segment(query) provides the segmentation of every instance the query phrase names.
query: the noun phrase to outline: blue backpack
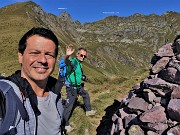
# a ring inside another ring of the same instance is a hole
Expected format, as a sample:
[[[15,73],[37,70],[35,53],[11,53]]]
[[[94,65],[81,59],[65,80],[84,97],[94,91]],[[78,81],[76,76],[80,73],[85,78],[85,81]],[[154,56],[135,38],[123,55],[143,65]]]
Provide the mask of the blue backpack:
[[[61,83],[63,80],[64,86],[70,86],[70,84],[67,80],[67,73],[66,75],[67,71],[67,66],[65,62],[65,59],[61,58],[59,61],[59,67],[60,71],[59,72],[59,76],[58,81],[60,77]]]
[[[17,134],[16,125],[17,123],[20,119],[21,118],[26,121],[29,119],[28,116],[26,109],[24,108],[22,96],[18,87],[12,82],[8,80],[2,79],[0,79],[0,116],[0,135],[13,135]],[[18,112],[19,110],[19,114]]]
[[[60,70],[59,74],[60,76],[65,78],[66,76],[66,67],[67,69],[65,62],[65,61],[62,57],[59,61],[59,66]]]
[[[65,59],[63,58],[62,57],[59,61],[59,70],[60,68],[59,74],[59,78],[61,78],[61,81],[64,81],[64,85],[66,86],[70,86],[70,82],[68,82],[67,77],[68,79],[67,70],[67,66],[65,62]],[[77,66],[73,67],[72,66],[72,70],[71,72],[72,74],[75,70]]]

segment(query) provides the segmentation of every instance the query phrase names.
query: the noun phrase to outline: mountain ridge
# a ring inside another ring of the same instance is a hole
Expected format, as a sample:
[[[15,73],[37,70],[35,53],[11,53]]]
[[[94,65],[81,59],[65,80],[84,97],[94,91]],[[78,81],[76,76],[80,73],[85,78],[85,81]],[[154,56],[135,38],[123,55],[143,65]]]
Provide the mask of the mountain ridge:
[[[179,30],[178,22],[180,19],[180,14],[175,12],[171,11],[159,16],[154,14],[149,15],[135,14],[131,16],[127,17],[110,16],[105,18],[101,20],[90,23],[81,24],[78,20],[74,21],[72,20],[71,15],[64,11],[60,16],[56,16],[45,12],[43,10],[40,6],[31,1],[28,2],[17,3],[1,8],[0,10],[1,24],[0,26],[2,30],[1,35],[4,34],[4,36],[0,36],[2,40],[0,43],[6,45],[7,40],[12,44],[14,50],[21,36],[24,32],[32,27],[36,27],[40,26],[44,27],[49,28],[54,31],[58,38],[60,43],[60,48],[59,57],[64,56],[65,45],[72,44],[77,48],[83,46],[87,48],[89,53],[88,58],[85,65],[85,72],[87,67],[91,65],[91,71],[99,75],[108,77],[115,76],[130,76],[139,70],[143,70],[149,68],[150,59],[154,52],[156,52],[159,47],[168,42],[171,42],[175,36],[180,32]],[[3,67],[1,72],[7,72]],[[10,37],[5,39],[4,39],[6,34]],[[13,50],[7,54],[12,54]],[[4,53],[3,48],[0,52]],[[13,59],[16,54],[13,53]],[[93,75],[86,73],[91,77]],[[7,23],[9,25],[7,28]],[[8,55],[7,58],[11,56]],[[8,31],[12,33],[8,33]],[[18,64],[12,63],[16,65]],[[17,35],[16,30],[18,33]]]
[[[153,54],[163,45],[174,40],[175,36],[180,33],[179,27],[180,13],[170,12],[166,13],[160,16],[152,14],[153,15],[145,16],[140,14],[136,14],[129,17],[121,17],[111,16],[95,22],[82,24],[78,21],[73,21],[70,15],[66,11],[59,16],[57,16],[44,12],[40,6],[33,2],[23,2],[10,5],[0,9],[0,53],[0,74],[7,76],[16,70],[20,68],[17,58],[17,54],[18,42],[25,32],[33,27],[45,27],[50,29],[57,35],[60,44],[59,47],[60,48],[58,58],[63,57],[64,55],[66,45],[71,43],[77,48],[81,46],[88,48],[88,57],[83,65],[84,74],[88,77],[88,81],[85,86],[91,98],[91,104],[93,109],[98,111],[96,117],[90,118],[86,117],[84,112],[80,106],[77,106],[71,118],[70,124],[77,129],[69,135],[73,134],[83,135],[88,132],[90,134],[96,134],[96,130],[98,126],[103,120],[105,112],[108,116],[108,123],[112,122],[111,114],[107,112],[108,108],[111,112],[115,111],[112,107],[114,102],[121,99],[128,92],[132,85],[144,79],[144,78],[149,72],[150,62]],[[57,64],[53,76],[57,77],[58,73],[58,67]],[[62,99],[65,95],[64,86],[62,90]],[[79,101],[81,106],[82,99],[80,96]]]

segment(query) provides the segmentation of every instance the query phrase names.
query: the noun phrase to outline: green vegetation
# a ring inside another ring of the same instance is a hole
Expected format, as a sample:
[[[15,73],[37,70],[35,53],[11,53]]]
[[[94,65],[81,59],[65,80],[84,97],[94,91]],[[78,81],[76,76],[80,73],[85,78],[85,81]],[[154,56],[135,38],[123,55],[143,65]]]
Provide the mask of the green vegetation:
[[[91,99],[92,108],[96,110],[97,110],[97,115],[93,117],[86,117],[85,114],[84,110],[80,107],[83,103],[83,101],[81,97],[79,97],[80,106],[77,106],[70,120],[70,122],[76,129],[75,131],[69,134],[70,135],[84,135],[86,129],[87,130],[88,130],[90,135],[95,135],[96,133],[96,128],[99,126],[100,122],[100,121],[105,114],[105,109],[109,106],[113,104],[114,100],[116,100],[120,101],[127,95],[128,91],[132,89],[132,86],[136,83],[140,82],[147,77],[148,77],[149,72],[147,69],[143,69],[143,70],[137,72],[142,74],[138,75],[140,74],[136,74],[130,78],[126,78],[126,79],[119,77],[121,78],[115,78],[112,80],[105,81],[104,83],[101,83],[101,85],[97,84],[94,84],[87,82],[85,85],[86,90],[89,92]],[[98,79],[101,80],[101,79],[102,78]]]
[[[122,98],[125,97],[134,84],[141,81],[148,76],[151,57],[160,47],[167,42],[172,42],[176,34],[179,34],[180,25],[179,24],[180,17],[178,13],[170,12],[161,16],[153,15],[146,16],[138,14],[128,17],[119,17],[115,16],[106,18],[97,22],[81,24],[77,24],[73,21],[67,21],[53,15],[45,13],[40,6],[32,2],[25,2],[11,5],[0,9],[0,61],[0,74],[5,73],[6,76],[10,75],[15,71],[20,68],[17,58],[17,50],[18,42],[24,33],[31,28],[39,26],[50,28],[58,36],[60,47],[59,54],[59,58],[63,56],[66,45],[71,43],[77,48],[81,46],[88,48],[88,57],[83,65],[84,73],[89,79],[85,86],[90,95],[91,99],[92,108],[98,111],[96,117],[86,117],[84,111],[81,106],[77,106],[70,121],[72,125],[77,129],[74,132],[69,135],[84,135],[85,131],[92,135],[96,135],[96,129],[105,113],[105,109],[113,103],[115,99],[121,101]],[[58,59],[56,66],[53,76],[57,78],[58,76]],[[62,90],[62,97],[66,98],[64,87]],[[83,104],[81,96],[79,98],[80,105]],[[82,31],[77,31],[76,27],[77,28]],[[66,19],[71,20],[71,18]]]

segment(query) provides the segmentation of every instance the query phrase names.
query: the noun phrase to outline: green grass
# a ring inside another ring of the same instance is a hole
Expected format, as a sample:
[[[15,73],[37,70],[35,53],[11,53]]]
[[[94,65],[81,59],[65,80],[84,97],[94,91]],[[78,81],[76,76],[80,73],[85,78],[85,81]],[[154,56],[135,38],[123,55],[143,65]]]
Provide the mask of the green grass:
[[[85,85],[85,89],[89,92],[90,95],[92,108],[95,110],[97,110],[97,115],[93,117],[89,117],[85,116],[85,114],[84,110],[80,107],[78,105],[74,111],[70,120],[71,125],[77,129],[73,132],[68,134],[71,135],[84,135],[86,129],[88,131],[90,135],[94,135],[96,134],[96,130],[100,123],[100,121],[105,114],[105,110],[107,107],[112,105],[115,99],[116,100],[121,101],[122,98],[126,97],[129,91],[130,90],[131,90],[133,85],[136,83],[140,82],[146,78],[149,74],[148,69],[142,69],[144,70],[140,70],[130,78],[124,78],[126,79],[122,78],[124,77],[116,78],[117,81],[108,80],[103,83],[99,84],[95,84],[87,82]],[[79,101],[82,106],[83,102],[82,97],[79,97],[78,101]],[[140,75],[138,74],[141,73]]]
[[[89,79],[85,86],[86,90],[90,93],[92,108],[98,111],[96,117],[86,117],[84,110],[80,107],[76,108],[70,120],[71,124],[77,129],[69,135],[84,135],[86,130],[88,130],[90,135],[96,135],[96,129],[105,113],[104,111],[107,107],[112,105],[115,99],[120,101],[123,97],[127,96],[129,90],[131,90],[134,84],[141,81],[149,75],[149,64],[151,56],[155,53],[153,47],[156,42],[157,48],[163,45],[165,39],[172,41],[179,28],[179,14],[173,14],[159,18],[159,16],[151,17],[144,16],[143,19],[131,16],[129,19],[134,21],[128,21],[128,18],[109,17],[95,23],[90,23],[85,33],[78,33],[78,38],[72,36],[71,32],[66,29],[68,27],[61,27],[67,22],[57,22],[58,18],[54,18],[55,22],[48,16],[40,16],[31,9],[37,5],[31,2],[16,4],[0,9],[0,31],[0,74],[5,73],[6,76],[10,75],[15,71],[20,68],[17,58],[17,52],[18,42],[24,33],[28,30],[33,27],[41,26],[45,27],[50,26],[50,27],[58,37],[61,50],[60,49],[58,58],[64,57],[63,56],[66,45],[72,43],[77,48],[80,46],[87,47],[88,51],[88,57],[86,61],[83,65],[83,69],[84,73]],[[143,39],[144,43],[140,44],[134,43],[130,44],[121,42],[119,41],[125,38],[130,39]],[[56,68],[52,75],[57,78],[58,76],[58,62],[57,60]],[[120,35],[115,42],[111,42],[111,38],[116,38],[115,35]],[[50,19],[51,24],[45,22],[41,19]],[[158,23],[160,23],[163,22],[164,27],[158,27]],[[66,96],[64,87],[62,93],[64,99]],[[97,30],[102,32],[102,34],[97,34],[93,31],[97,31]],[[167,22],[162,21],[167,18],[175,18],[173,19],[167,19]],[[79,98],[79,102],[83,104],[82,98]],[[97,38],[102,39],[102,41],[98,43]],[[143,34],[142,30],[149,30]],[[171,29],[169,24],[173,24]],[[126,33],[127,29],[130,33]],[[121,34],[125,32],[125,36]],[[108,49],[104,47],[110,47]]]

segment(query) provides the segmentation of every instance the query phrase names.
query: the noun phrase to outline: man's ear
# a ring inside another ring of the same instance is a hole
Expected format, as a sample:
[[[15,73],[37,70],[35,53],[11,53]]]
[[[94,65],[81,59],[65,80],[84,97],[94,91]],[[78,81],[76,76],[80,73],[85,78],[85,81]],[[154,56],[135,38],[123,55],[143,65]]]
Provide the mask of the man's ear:
[[[77,51],[76,55],[78,58],[79,53]]]
[[[19,51],[18,54],[18,60],[20,64],[22,64],[22,60],[23,56]]]

